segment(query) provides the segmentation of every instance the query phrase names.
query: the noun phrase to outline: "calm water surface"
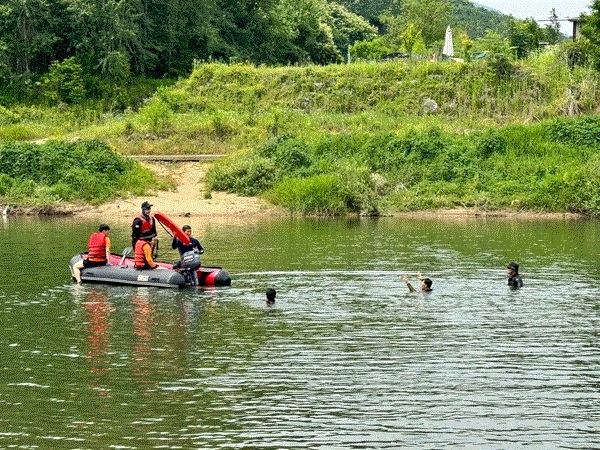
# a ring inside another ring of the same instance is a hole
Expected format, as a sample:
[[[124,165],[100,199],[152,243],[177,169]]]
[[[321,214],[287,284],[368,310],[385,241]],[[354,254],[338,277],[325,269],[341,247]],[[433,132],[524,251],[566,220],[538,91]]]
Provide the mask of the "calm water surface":
[[[386,448],[600,448],[600,266],[600,221],[425,220],[388,218],[377,220],[272,220],[243,225],[191,222],[205,248],[204,263],[226,267],[233,277],[232,288],[175,290],[72,284],[67,265],[70,256],[82,250],[98,223],[79,220],[9,218],[0,225],[0,448],[108,448],[131,449],[164,448],[363,449]],[[420,270],[434,280],[433,293],[409,293],[401,278],[406,273],[413,277]],[[513,259],[521,264],[525,287],[519,291],[507,290],[504,266]],[[115,251],[129,245],[128,223],[114,223],[111,232]],[[264,290],[271,285],[279,291],[275,308],[265,308]],[[163,232],[163,257],[175,260],[167,238]]]

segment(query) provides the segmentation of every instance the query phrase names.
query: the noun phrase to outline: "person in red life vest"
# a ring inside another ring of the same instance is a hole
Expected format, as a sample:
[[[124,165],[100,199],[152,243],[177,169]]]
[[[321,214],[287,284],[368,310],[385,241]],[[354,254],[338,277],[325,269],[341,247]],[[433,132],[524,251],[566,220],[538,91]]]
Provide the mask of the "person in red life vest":
[[[154,238],[154,234],[150,229],[142,232],[135,245],[134,252],[134,267],[139,270],[158,269],[163,269],[155,263],[152,256],[152,246]]]
[[[157,236],[156,227],[156,222],[155,218],[151,214],[151,209],[153,205],[146,201],[141,204],[141,214],[133,219],[132,228],[132,247],[136,248],[135,247],[138,240],[143,232],[150,230],[154,234],[153,238]],[[158,239],[156,239],[153,244],[153,248],[154,246]]]
[[[72,267],[72,275],[78,283],[81,283],[81,270],[85,268],[101,266],[109,264],[111,242],[108,234],[110,227],[105,223],[99,225],[99,231],[91,235],[88,244],[88,251],[86,256]]]

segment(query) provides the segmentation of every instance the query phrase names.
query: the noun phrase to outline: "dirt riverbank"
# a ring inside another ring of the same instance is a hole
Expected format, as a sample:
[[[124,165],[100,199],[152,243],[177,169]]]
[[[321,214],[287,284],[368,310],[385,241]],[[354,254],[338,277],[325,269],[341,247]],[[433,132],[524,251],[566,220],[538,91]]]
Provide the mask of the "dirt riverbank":
[[[206,187],[204,177],[211,163],[143,163],[161,177],[169,177],[176,181],[176,189],[169,191],[156,191],[149,195],[116,200],[96,207],[91,206],[67,205],[60,207],[48,207],[18,208],[7,206],[0,207],[4,214],[39,215],[63,215],[105,218],[112,221],[130,220],[132,216],[139,213],[141,202],[148,201],[154,205],[153,210],[162,212],[171,217],[193,217],[201,219],[210,218],[215,221],[228,220],[239,220],[243,221],[267,217],[282,217],[289,216],[289,211],[276,207],[256,197],[246,197],[220,192],[213,192],[210,198],[205,198]],[[465,208],[430,211],[394,213],[390,215],[408,217],[443,218],[492,217],[528,220],[535,219],[579,219],[587,217],[579,214],[547,213],[540,213],[517,211],[487,211]]]

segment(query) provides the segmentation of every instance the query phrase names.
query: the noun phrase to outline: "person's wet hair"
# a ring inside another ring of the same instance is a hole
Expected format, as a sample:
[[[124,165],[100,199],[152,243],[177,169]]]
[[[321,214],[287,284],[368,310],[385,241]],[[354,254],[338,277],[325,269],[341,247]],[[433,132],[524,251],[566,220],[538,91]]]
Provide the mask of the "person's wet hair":
[[[428,289],[431,289],[432,284],[432,280],[428,278],[426,278],[421,281],[426,285]]]
[[[267,303],[271,304],[275,302],[276,293],[275,289],[271,288],[266,289],[266,293]]]

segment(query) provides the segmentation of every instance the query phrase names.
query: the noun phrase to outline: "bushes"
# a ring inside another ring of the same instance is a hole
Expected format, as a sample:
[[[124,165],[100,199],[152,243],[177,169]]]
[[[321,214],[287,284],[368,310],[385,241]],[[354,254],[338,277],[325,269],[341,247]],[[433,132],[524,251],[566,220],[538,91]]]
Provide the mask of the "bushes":
[[[315,175],[305,178],[288,178],[278,183],[264,195],[272,203],[288,208],[292,212],[299,212],[303,214],[330,215],[337,215],[350,212],[372,215],[378,214],[374,190],[369,180],[365,179],[368,174],[350,166],[345,166],[337,173],[331,173]]]
[[[338,214],[348,212],[377,215],[381,204],[392,210],[421,209],[466,206],[494,209],[498,208],[582,212],[593,215],[600,214],[600,154],[596,146],[596,118],[582,118],[572,121],[553,121],[526,126],[522,125],[483,130],[466,135],[447,133],[438,128],[413,129],[397,134],[390,133],[337,135],[311,142],[288,136],[272,140],[257,148],[222,161],[209,171],[210,188],[255,195],[263,194],[274,203],[304,214]]]
[[[248,196],[257,195],[263,192],[272,186],[276,179],[277,173],[274,163],[269,159],[254,155],[239,154],[217,162],[209,171],[206,178],[208,190],[212,190],[232,192]]]
[[[83,200],[95,204],[119,195],[127,195],[127,189],[132,187],[134,178],[137,182],[137,190],[146,189],[156,182],[154,177],[134,162],[115,153],[107,145],[97,141],[87,141],[69,142],[50,141],[41,145],[30,143],[17,143],[0,145],[0,195],[14,201],[36,203]],[[146,178],[141,175],[147,173]]]
[[[596,116],[588,116],[577,118],[566,118],[556,119],[550,122],[545,131],[545,136],[548,140],[552,140],[568,144],[580,146],[595,146],[600,144],[600,117]]]

